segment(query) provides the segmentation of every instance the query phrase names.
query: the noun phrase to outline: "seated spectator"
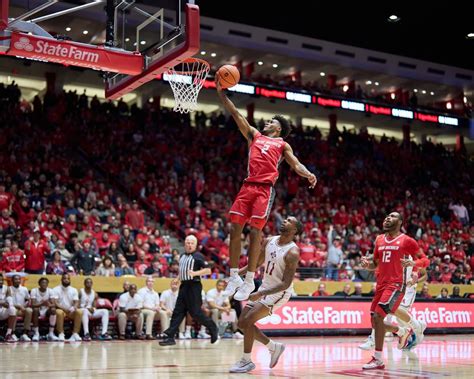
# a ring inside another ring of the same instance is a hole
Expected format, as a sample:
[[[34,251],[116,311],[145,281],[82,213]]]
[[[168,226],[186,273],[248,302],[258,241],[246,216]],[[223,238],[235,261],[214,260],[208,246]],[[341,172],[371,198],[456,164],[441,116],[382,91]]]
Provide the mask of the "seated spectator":
[[[128,292],[123,293],[119,298],[119,313],[118,317],[119,337],[120,341],[125,339],[125,332],[126,324],[128,320],[134,322],[136,330],[136,334],[139,339],[145,339],[145,337],[142,333],[143,323],[143,315],[141,311],[143,307],[143,300],[140,295],[137,294],[137,286],[134,284],[130,284]]]
[[[237,331],[237,316],[235,310],[231,308],[229,297],[224,295],[223,291],[224,291],[226,284],[224,280],[220,279],[221,280],[217,280],[215,288],[209,290],[206,295],[206,300],[207,306],[211,312],[211,317],[215,324],[219,326],[222,320],[222,315],[225,314],[228,321],[232,323],[232,330],[235,334]],[[201,329],[198,335],[198,338],[210,338],[206,332],[205,329]]]
[[[314,266],[316,259],[316,247],[311,243],[310,238],[304,238],[303,242],[298,244],[299,250],[300,248],[300,265],[304,267]]]
[[[350,295],[351,285],[349,284],[345,284],[342,291],[338,291],[332,296],[347,297],[352,296]]]
[[[60,254],[61,260],[65,262],[66,264],[70,262],[74,255],[67,249],[66,249],[63,239],[62,241],[61,239],[57,241],[57,245],[56,250],[58,250]]]
[[[358,282],[354,283],[354,292],[349,296],[354,297],[361,297],[363,296],[362,289],[362,283]]]
[[[7,248],[3,255],[3,271],[7,273],[10,272],[23,272],[25,268],[25,263],[24,252],[18,248],[18,242],[12,240],[11,247]],[[10,242],[10,240],[6,240],[5,242]]]
[[[436,299],[449,299],[450,297],[448,291],[448,289],[444,287],[444,288],[441,289],[440,295],[437,296]]]
[[[33,329],[34,334],[32,338],[32,342],[37,342],[40,340],[39,327],[39,317],[48,317],[49,332],[47,337],[48,341],[59,341],[58,337],[53,333],[56,325],[56,318],[55,295],[53,290],[48,287],[49,281],[47,278],[43,277],[38,280],[38,287],[31,290],[31,297],[33,313],[32,315]]]
[[[178,294],[179,290],[179,279],[173,279],[170,283],[170,289],[164,290],[160,297],[160,308],[161,306],[160,315],[161,331],[163,332],[169,328],[171,317],[176,304]],[[184,340],[185,324],[184,318],[179,327],[179,338]]]
[[[451,283],[454,284],[465,284],[464,273],[463,275],[461,269],[456,269],[454,272],[454,273],[451,278]]]
[[[136,276],[143,276],[145,271],[148,267],[148,262],[146,259],[145,253],[142,249],[138,254],[138,258],[136,262],[134,264],[134,271]]]
[[[313,297],[328,296],[330,295],[328,294],[330,293],[326,292],[326,286],[324,283],[320,283],[317,290],[312,294]]]
[[[168,277],[171,278],[178,278],[179,276],[179,262],[175,260],[174,260],[169,267],[168,272]]]
[[[150,265],[150,266],[145,269],[144,274],[145,275],[153,277],[162,277],[162,264],[158,258],[154,258]]]
[[[68,272],[67,268],[64,263],[61,259],[61,255],[59,251],[55,250],[53,254],[53,258],[52,261],[47,264],[46,269],[46,274],[51,275],[61,275]]]
[[[117,265],[115,271],[115,276],[132,275],[134,275],[134,269],[129,266],[127,261],[124,255],[123,254],[119,254],[117,258]]]
[[[369,297],[373,297],[375,295],[376,289],[376,283],[374,283],[376,282],[372,283],[371,290],[367,293],[366,293],[362,296]]]
[[[14,306],[9,287],[6,285],[4,285],[4,278],[1,272],[0,275],[0,321],[7,320],[7,329],[5,338],[5,342],[17,342],[18,340],[14,333],[14,331],[16,320],[16,315],[17,311]]]
[[[67,318],[73,321],[73,332],[71,336],[68,340],[68,342],[73,342],[82,340],[78,333],[81,329],[82,311],[79,307],[79,298],[77,289],[70,286],[71,284],[70,275],[66,273],[61,276],[61,285],[54,288],[55,303],[57,320],[56,324],[57,328],[59,341],[65,341],[64,330],[64,319]]]
[[[96,274],[98,276],[102,276],[111,277],[115,276],[115,266],[111,257],[107,255],[103,255],[102,262],[98,268],[97,267]]]
[[[424,283],[422,287],[422,288],[421,292],[417,293],[416,298],[419,299],[431,299],[432,297],[429,293],[429,287],[427,283]]]
[[[10,291],[14,308],[15,306],[17,317],[23,317],[23,333],[21,337],[20,336],[20,341],[30,342],[31,340],[29,336],[31,329],[32,308],[27,305],[29,305],[30,297],[29,292],[27,288],[21,285],[21,279],[20,275],[14,275],[12,278],[12,286],[10,287]],[[16,323],[16,318],[13,330],[15,331]]]
[[[145,322],[146,332],[146,339],[150,340],[154,339],[152,335],[152,331],[154,320],[160,316],[160,298],[157,292],[153,289],[154,281],[153,277],[149,276],[146,280],[146,287],[142,288],[138,291],[138,295],[143,299],[143,307],[141,311]]]
[[[107,253],[107,255],[111,256],[115,261],[116,261],[119,255],[122,254],[123,254],[123,252],[120,248],[117,242],[112,242]]]
[[[460,296],[460,287],[456,286],[454,286],[453,289],[452,295],[450,297],[451,299],[456,298],[462,298],[462,296]]]
[[[452,273],[450,270],[449,266],[445,265],[447,266],[444,266],[443,270],[440,276],[440,279],[441,283],[451,283]]]
[[[98,257],[91,246],[90,241],[85,241],[82,248],[77,252],[76,252],[71,261],[77,273],[81,275],[90,275],[94,272],[95,264],[95,258]]]
[[[99,337],[100,340],[111,340],[112,338],[108,335],[109,313],[107,309],[96,309],[96,304],[98,297],[97,293],[92,288],[93,283],[91,278],[84,279],[84,288],[80,290],[79,296],[80,302],[80,308],[82,311],[82,322],[84,333],[83,341],[91,341],[91,337],[89,331],[89,320],[101,318],[101,334]]]

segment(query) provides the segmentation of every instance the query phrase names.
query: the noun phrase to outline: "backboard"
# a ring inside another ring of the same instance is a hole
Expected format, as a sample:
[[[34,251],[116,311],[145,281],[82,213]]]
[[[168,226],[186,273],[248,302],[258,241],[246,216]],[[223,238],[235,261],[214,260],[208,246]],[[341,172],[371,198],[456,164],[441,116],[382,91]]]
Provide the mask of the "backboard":
[[[199,9],[192,1],[176,0],[0,0],[0,54],[21,58],[81,67],[102,71],[105,84],[106,98],[117,99],[153,79],[159,77],[162,73],[196,54],[199,49],[200,39]]]

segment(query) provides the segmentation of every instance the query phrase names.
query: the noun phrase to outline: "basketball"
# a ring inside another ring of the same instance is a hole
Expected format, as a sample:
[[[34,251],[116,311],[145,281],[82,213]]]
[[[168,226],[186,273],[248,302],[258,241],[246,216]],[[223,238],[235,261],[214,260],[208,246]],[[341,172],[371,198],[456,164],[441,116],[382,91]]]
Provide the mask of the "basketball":
[[[239,71],[235,66],[231,65],[225,65],[221,67],[220,67],[218,71],[219,77],[219,81],[223,89],[226,89],[234,86],[238,83],[240,79],[240,75]]]

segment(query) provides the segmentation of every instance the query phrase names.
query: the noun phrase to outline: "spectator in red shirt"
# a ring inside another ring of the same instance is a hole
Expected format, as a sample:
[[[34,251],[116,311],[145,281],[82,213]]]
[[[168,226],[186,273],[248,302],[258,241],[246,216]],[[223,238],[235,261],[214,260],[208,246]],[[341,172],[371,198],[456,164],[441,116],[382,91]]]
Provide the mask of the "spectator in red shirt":
[[[138,208],[138,204],[136,200],[135,199],[132,203],[132,209],[131,209],[126,212],[125,219],[125,223],[131,227],[132,233],[136,236],[140,230],[144,228],[145,224],[144,215],[143,211],[139,210]]]
[[[4,184],[0,184],[0,211],[7,210],[9,210],[14,200],[13,196],[8,192],[6,192],[6,188]]]
[[[451,281],[452,273],[449,268],[449,266],[445,265],[442,271],[442,273],[440,277],[441,282],[444,283],[450,283]]]
[[[316,247],[313,245],[308,237],[307,237],[305,238],[304,238],[303,242],[299,243],[298,246],[300,250],[300,265],[304,267],[306,267],[313,266],[315,262],[316,258]]]
[[[137,261],[134,263],[134,267],[135,275],[138,276],[143,276],[145,271],[148,267],[148,263],[145,258],[145,253],[144,251],[140,251],[137,255],[138,257]]]
[[[19,249],[16,241],[11,242],[11,247],[8,246],[10,241],[6,239],[5,244],[7,248],[3,255],[3,270],[6,272],[23,272],[25,267],[25,263],[24,252]]]
[[[349,215],[346,211],[346,209],[344,205],[341,205],[340,209],[339,210],[335,215],[333,219],[333,223],[335,224],[339,224],[345,227],[349,224]]]
[[[318,290],[313,293],[312,296],[315,297],[326,296],[330,296],[329,293],[326,292],[326,285],[324,283],[320,283],[318,287]]]
[[[424,283],[422,288],[421,292],[416,295],[416,298],[427,299],[431,299],[432,297],[429,293],[429,288],[427,283]]]
[[[207,240],[204,246],[204,247],[206,254],[213,258],[218,258],[218,254],[221,248],[224,243],[219,237],[219,234],[217,230],[213,230],[210,237]]]
[[[45,257],[49,252],[49,246],[44,241],[40,240],[40,233],[39,229],[34,230],[32,239],[28,240],[25,244],[25,254],[26,258],[25,265],[25,272],[32,274],[43,274],[45,266]]]
[[[455,245],[455,250],[452,251],[451,256],[455,264],[464,263],[466,259],[466,257],[465,253],[462,248],[460,242],[456,242]]]

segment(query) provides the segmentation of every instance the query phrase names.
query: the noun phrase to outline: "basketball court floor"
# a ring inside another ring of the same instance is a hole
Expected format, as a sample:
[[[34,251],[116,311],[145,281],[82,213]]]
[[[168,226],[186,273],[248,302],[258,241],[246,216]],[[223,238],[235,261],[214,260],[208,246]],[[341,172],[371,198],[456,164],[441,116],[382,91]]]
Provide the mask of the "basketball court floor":
[[[126,341],[78,343],[19,343],[10,345],[4,344],[0,345],[0,378],[6,379],[17,378],[160,378],[236,378],[240,377],[273,378],[344,378],[357,377],[380,378],[438,378],[442,377],[467,378],[474,378],[474,335],[453,335],[449,336],[428,336],[422,345],[418,346],[412,354],[403,353],[396,348],[395,341],[389,342],[384,354],[386,370],[363,372],[360,366],[370,359],[370,352],[361,351],[357,347],[360,337],[320,337],[278,338],[286,344],[286,350],[277,366],[272,370],[268,369],[269,356],[265,347],[258,345],[254,348],[253,359],[258,368],[249,374],[229,374],[227,370],[233,363],[239,359],[242,351],[243,340],[221,340],[213,346],[207,340],[178,341],[177,346],[162,348],[156,342]]]

